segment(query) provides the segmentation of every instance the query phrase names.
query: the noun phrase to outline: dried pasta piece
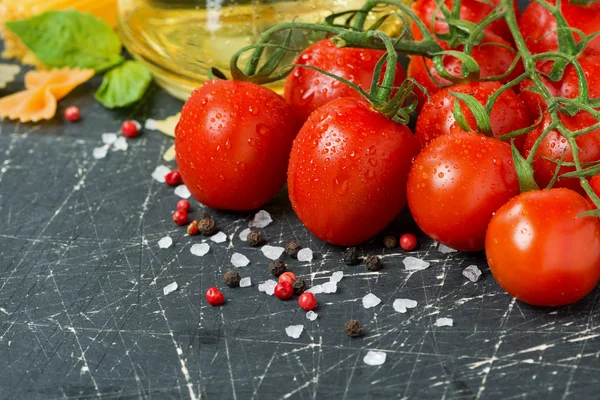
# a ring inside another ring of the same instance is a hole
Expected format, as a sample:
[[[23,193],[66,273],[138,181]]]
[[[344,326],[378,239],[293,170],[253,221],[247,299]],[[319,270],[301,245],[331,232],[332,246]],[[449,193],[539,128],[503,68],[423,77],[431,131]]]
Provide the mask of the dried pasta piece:
[[[167,149],[163,155],[163,160],[168,162],[174,160],[176,156],[175,147],[175,145],[173,145]]]
[[[20,73],[21,69],[18,65],[6,64],[2,63],[0,66],[0,89],[4,89],[8,83],[14,81],[16,75]]]
[[[50,119],[55,115],[57,107],[57,102],[77,86],[91,78],[94,74],[93,70],[63,68],[47,71],[30,71],[25,76],[25,84],[26,90],[4,97],[0,99],[0,116],[4,118],[14,119],[18,119],[22,122],[36,122],[43,119]]]
[[[148,120],[146,123],[146,129],[155,130],[159,131],[163,133],[168,136],[175,137],[175,128],[181,116],[181,113],[177,113],[177,114],[170,116],[163,120]]]

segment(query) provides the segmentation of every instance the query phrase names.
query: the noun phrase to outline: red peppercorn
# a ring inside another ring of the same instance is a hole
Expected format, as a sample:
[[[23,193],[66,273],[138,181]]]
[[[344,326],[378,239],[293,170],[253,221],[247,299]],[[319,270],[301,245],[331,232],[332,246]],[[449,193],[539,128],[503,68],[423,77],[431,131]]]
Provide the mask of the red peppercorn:
[[[407,233],[400,236],[399,243],[401,248],[407,251],[409,251],[414,250],[417,246],[417,241],[416,237],[412,234]]]
[[[70,106],[65,109],[64,115],[67,120],[71,122],[77,122],[80,118],[80,111],[78,107],[74,106]]]
[[[128,138],[133,138],[139,135],[140,131],[138,125],[133,121],[129,120],[122,122],[121,129],[122,135]]]
[[[280,282],[275,286],[274,291],[275,296],[282,300],[287,300],[287,299],[291,298],[294,293],[294,290],[291,283],[287,282]]]
[[[198,221],[194,220],[188,225],[187,230],[187,234],[191,236],[194,236],[198,235],[199,231],[198,225]]]
[[[191,209],[191,205],[189,201],[185,199],[181,199],[183,200],[178,201],[176,208],[178,210],[184,211],[187,212]]]
[[[188,213],[184,211],[180,210],[178,210],[174,212],[173,216],[173,220],[177,225],[182,226],[188,223]]]
[[[221,291],[217,288],[215,287],[210,287],[206,293],[206,298],[207,302],[213,306],[221,305],[224,301],[224,296]]]
[[[290,285],[294,285],[293,284],[296,279],[296,277],[294,273],[287,271],[289,272],[285,272],[279,276],[278,281],[279,283],[286,282],[290,283]]]
[[[170,186],[177,186],[181,184],[182,182],[182,178],[180,172],[177,170],[173,170],[171,171],[165,175],[165,182]]]
[[[299,296],[298,303],[301,308],[307,311],[309,311],[315,308],[317,304],[316,298],[315,297],[313,293],[309,292],[304,292]]]

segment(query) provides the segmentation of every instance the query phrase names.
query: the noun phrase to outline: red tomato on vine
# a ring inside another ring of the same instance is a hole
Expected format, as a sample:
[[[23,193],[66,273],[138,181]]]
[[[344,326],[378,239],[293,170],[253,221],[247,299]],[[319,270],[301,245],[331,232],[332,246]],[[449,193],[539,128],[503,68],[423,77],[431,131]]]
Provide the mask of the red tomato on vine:
[[[493,275],[502,288],[518,299],[529,304],[541,306],[558,306],[572,303],[586,296],[596,285],[600,278],[600,220],[596,217],[578,217],[580,213],[592,210],[591,204],[578,194],[568,189],[558,188],[549,190],[539,190],[524,193],[514,198],[498,210],[490,222],[487,232],[485,246],[487,260]]]

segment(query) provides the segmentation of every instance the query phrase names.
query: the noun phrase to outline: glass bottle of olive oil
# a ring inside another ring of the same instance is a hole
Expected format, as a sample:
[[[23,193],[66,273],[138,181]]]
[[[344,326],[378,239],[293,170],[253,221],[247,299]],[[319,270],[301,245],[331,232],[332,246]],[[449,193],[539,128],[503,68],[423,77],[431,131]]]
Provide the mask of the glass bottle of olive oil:
[[[266,29],[281,23],[290,21],[318,23],[333,12],[351,9],[358,9],[364,4],[364,0],[118,0],[119,10],[119,27],[124,42],[130,53],[152,70],[158,83],[175,96],[185,100],[193,89],[201,85],[207,78],[207,70],[213,66],[228,73],[230,57],[239,49],[255,42]],[[296,48],[305,48],[316,38],[309,31],[294,35],[292,46]],[[283,82],[279,81],[269,86],[281,92]],[[294,55],[290,54],[287,62],[292,62]],[[373,21],[375,16],[369,16]]]

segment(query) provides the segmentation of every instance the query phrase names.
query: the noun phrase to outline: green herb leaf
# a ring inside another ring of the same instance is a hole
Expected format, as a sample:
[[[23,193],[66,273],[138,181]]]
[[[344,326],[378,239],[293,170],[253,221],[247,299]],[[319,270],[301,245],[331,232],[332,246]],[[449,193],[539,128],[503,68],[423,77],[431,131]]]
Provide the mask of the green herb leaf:
[[[102,84],[96,93],[95,98],[104,106],[108,108],[113,108],[124,107],[132,104],[141,99],[151,82],[152,78],[150,71],[142,65],[134,61],[127,61],[122,64],[114,68],[105,74]]]
[[[122,62],[121,52],[121,42],[113,29],[102,20],[89,14],[71,10],[65,11],[50,11],[27,19],[7,22],[6,26],[35,54],[36,58],[46,66],[59,68],[64,67],[89,68],[99,72],[103,71]]]

